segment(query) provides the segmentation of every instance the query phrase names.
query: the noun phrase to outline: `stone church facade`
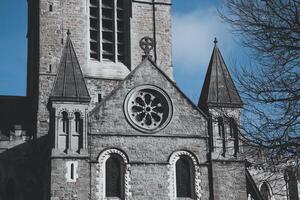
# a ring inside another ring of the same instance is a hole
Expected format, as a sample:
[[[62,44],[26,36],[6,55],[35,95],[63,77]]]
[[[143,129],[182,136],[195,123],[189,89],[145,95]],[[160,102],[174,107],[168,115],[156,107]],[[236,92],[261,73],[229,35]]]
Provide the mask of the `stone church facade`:
[[[281,178],[277,183],[268,182],[264,179],[271,171],[266,167],[251,165],[245,161],[243,144],[238,131],[243,104],[222,56],[216,40],[198,105],[194,105],[176,85],[173,75],[171,45],[171,0],[28,0],[28,64],[27,97],[0,97],[0,200],[118,200],[189,200],[244,200],[251,199],[298,200],[298,179],[290,174],[288,181],[283,180],[283,170],[271,172]]]

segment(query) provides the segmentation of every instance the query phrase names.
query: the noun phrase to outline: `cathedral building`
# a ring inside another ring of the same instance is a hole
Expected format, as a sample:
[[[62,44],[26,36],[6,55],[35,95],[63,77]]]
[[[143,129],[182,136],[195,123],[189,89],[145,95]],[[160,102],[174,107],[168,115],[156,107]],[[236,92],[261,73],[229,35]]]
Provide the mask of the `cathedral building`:
[[[243,143],[239,132],[240,116],[243,109],[243,103],[222,56],[216,39],[198,105],[194,104],[177,86],[173,76],[171,32],[171,0],[28,0],[28,50],[27,97],[0,96],[0,200],[193,200],[298,200],[298,192],[299,182],[293,173],[285,173],[281,170],[270,171],[268,167],[252,165],[245,161]],[[275,183],[265,180],[269,173],[280,177],[280,181]]]

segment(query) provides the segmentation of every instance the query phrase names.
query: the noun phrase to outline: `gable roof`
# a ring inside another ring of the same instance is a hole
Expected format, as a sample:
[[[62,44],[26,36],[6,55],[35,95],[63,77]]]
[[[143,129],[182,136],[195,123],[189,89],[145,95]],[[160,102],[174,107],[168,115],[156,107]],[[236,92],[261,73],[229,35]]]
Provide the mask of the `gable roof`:
[[[69,31],[67,36],[66,43],[63,50],[58,71],[50,97],[51,101],[60,101],[83,102],[90,102],[90,98],[78,60],[70,37]]]
[[[198,106],[205,109],[208,107],[236,107],[241,108],[243,107],[243,103],[236,88],[226,65],[217,44],[216,38],[214,42],[215,43],[213,51],[207,71],[203,87],[201,93],[199,101]]]
[[[195,109],[206,119],[208,119],[208,116],[187,97],[176,84],[172,79],[170,79],[168,75],[161,70],[151,58],[151,56],[145,56],[142,61],[138,66],[134,68],[134,70],[129,73],[125,79],[120,83],[118,87],[117,87],[95,107],[90,113],[90,115],[92,115],[97,112],[98,109],[115,93],[118,89],[122,87],[122,84],[133,76],[137,70],[143,66],[148,62],[163,75],[180,94],[188,101],[191,106]]]

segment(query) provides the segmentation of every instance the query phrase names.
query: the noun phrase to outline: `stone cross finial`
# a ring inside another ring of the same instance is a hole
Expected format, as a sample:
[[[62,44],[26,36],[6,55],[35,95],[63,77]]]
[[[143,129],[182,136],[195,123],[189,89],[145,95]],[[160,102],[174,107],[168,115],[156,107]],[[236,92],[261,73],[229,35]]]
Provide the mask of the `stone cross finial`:
[[[217,45],[218,41],[216,37],[214,39],[214,44]]]
[[[144,52],[146,56],[149,56],[151,51],[154,47],[154,40],[152,38],[148,37],[143,37],[140,41],[140,46],[141,48]]]

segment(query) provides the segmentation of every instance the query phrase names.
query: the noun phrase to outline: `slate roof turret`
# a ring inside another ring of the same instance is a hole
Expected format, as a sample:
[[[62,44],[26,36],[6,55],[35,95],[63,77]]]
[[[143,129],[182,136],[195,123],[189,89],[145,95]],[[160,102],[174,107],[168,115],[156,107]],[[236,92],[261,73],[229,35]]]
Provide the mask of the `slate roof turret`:
[[[68,30],[68,35],[66,41],[62,54],[58,71],[50,97],[50,100],[55,101],[78,102],[90,102],[91,99],[86,85],[84,79],[79,63],[78,59],[75,52],[70,36],[70,32]]]
[[[206,111],[208,107],[217,107],[242,108],[243,104],[242,100],[236,88],[226,65],[220,51],[218,47],[216,37],[214,43],[215,43],[213,51],[207,71],[205,79],[201,93],[198,106]]]

